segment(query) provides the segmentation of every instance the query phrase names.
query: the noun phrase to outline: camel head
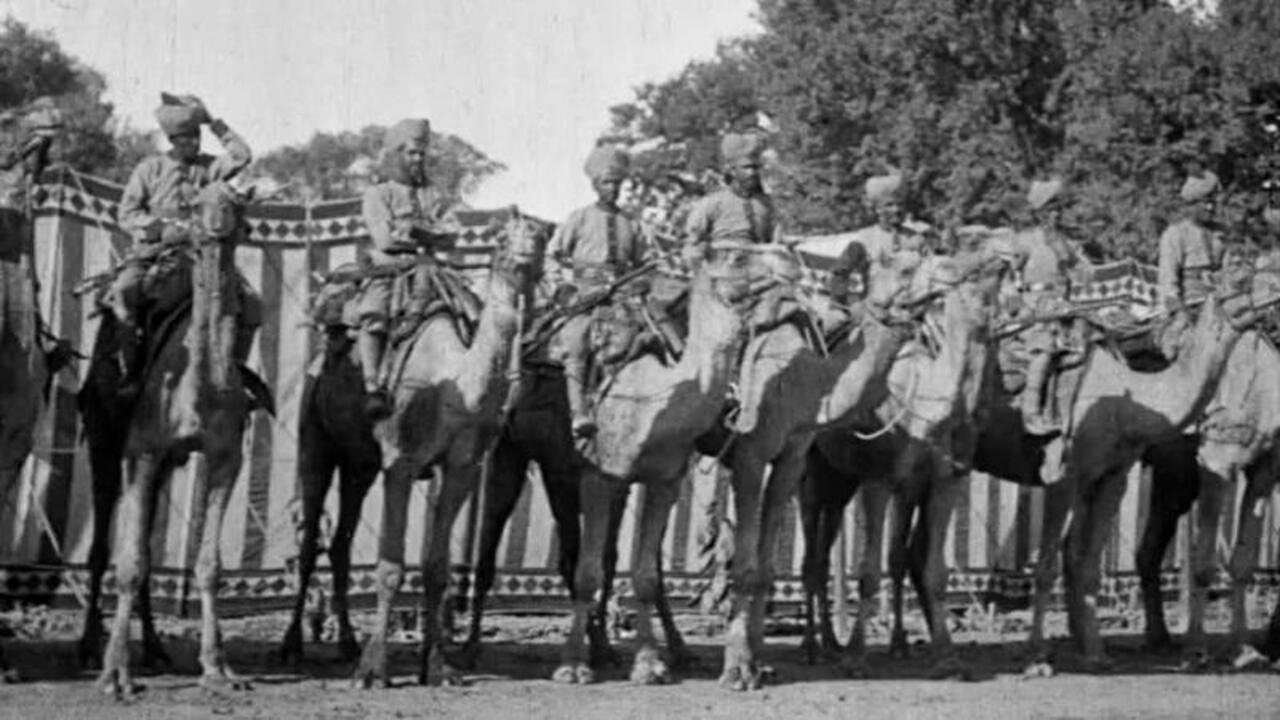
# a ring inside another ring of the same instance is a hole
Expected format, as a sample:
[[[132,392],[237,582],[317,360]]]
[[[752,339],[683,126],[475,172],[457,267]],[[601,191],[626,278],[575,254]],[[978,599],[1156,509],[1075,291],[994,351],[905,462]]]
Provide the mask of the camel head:
[[[545,252],[550,234],[547,226],[523,215],[514,205],[508,217],[499,230],[499,247],[494,256],[492,270],[494,274],[507,278],[513,286],[523,291],[531,290],[538,282],[542,274]]]

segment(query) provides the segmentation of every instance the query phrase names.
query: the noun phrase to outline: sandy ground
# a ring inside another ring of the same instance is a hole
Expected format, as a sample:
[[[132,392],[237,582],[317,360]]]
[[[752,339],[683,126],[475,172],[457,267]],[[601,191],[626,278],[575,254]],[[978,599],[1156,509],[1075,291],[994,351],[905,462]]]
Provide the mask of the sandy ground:
[[[629,684],[625,667],[603,671],[601,682],[591,686],[561,686],[547,680],[556,665],[562,617],[493,617],[485,653],[464,687],[424,688],[413,684],[417,655],[411,641],[392,646],[397,686],[388,690],[355,690],[348,681],[351,665],[338,660],[333,645],[307,644],[308,659],[294,669],[278,664],[274,652],[286,619],[280,616],[229,621],[224,625],[232,666],[255,679],[252,691],[212,695],[197,685],[196,628],[190,621],[167,620],[160,626],[178,667],[172,674],[143,676],[144,692],[124,705],[103,697],[94,689],[94,672],[76,667],[74,637],[79,624],[73,617],[51,616],[41,623],[41,638],[7,640],[7,653],[27,679],[18,685],[0,686],[0,718],[408,718],[412,717],[487,718],[788,718],[956,718],[1280,717],[1280,674],[1266,669],[1188,673],[1179,670],[1180,657],[1143,653],[1135,636],[1120,629],[1110,640],[1117,667],[1105,676],[1084,673],[1064,647],[1059,675],[1050,679],[1022,680],[1021,622],[1005,622],[997,629],[958,632],[959,658],[973,676],[971,682],[928,680],[931,661],[920,644],[908,660],[889,660],[883,646],[873,647],[871,679],[846,680],[833,665],[806,665],[792,623],[776,625],[765,658],[777,673],[765,690],[735,694],[717,686],[721,650],[714,621],[682,616],[681,625],[700,662],[673,685],[646,688]],[[625,654],[631,646],[625,638],[617,645]]]

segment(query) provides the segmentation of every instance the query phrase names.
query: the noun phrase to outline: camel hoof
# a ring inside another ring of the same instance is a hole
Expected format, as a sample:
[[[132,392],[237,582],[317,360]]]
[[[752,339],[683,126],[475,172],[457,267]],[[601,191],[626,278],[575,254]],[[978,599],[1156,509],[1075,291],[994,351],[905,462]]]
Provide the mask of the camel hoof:
[[[1210,671],[1212,668],[1213,660],[1208,650],[1203,647],[1194,647],[1189,650],[1184,661],[1179,667],[1179,671],[1186,673],[1201,673]]]
[[[1022,675],[1022,680],[1046,679],[1054,677],[1056,673],[1053,664],[1048,661],[1038,661],[1030,664],[1024,671]]]
[[[722,674],[719,680],[720,686],[731,691],[742,692],[761,689],[763,685],[761,675],[755,668],[747,666],[736,666],[728,669]]]
[[[1107,674],[1113,671],[1115,667],[1115,663],[1113,659],[1106,655],[1098,655],[1085,658],[1084,665],[1086,672],[1093,674]]]
[[[972,681],[974,678],[970,668],[965,665],[957,658],[953,656],[947,656],[936,663],[930,668],[929,677],[935,680]]]
[[[252,684],[248,679],[225,673],[216,672],[203,674],[198,684],[205,691],[216,695],[231,692],[245,692],[253,689]]]
[[[839,669],[841,675],[848,679],[866,679],[870,677],[870,666],[866,657],[861,655],[854,657],[845,657],[840,660]]]
[[[1233,669],[1240,671],[1267,665],[1269,659],[1254,647],[1251,645],[1244,645],[1239,650],[1236,656],[1231,663]]]
[[[600,646],[593,645],[590,652],[590,662],[591,666],[599,668],[619,668],[623,666],[624,662],[623,657],[611,646],[607,644]]]
[[[427,687],[462,687],[467,684],[463,674],[456,669],[446,664],[433,672],[420,672],[418,676],[418,684]]]
[[[594,671],[585,663],[575,663],[571,662],[560,665],[554,672],[551,679],[555,682],[563,684],[590,684],[595,682]]]
[[[1169,634],[1166,632],[1151,635],[1146,638],[1144,642],[1144,649],[1148,652],[1159,655],[1170,655],[1176,653],[1178,649],[1177,645]]]
[[[668,650],[669,667],[674,670],[687,670],[697,668],[701,666],[701,661],[697,655],[691,651],[685,646],[682,645],[676,648]]]
[[[906,634],[904,630],[897,629],[892,632],[890,647],[890,657],[894,659],[904,660],[909,658],[910,652]]]
[[[477,666],[481,647],[478,642],[468,641],[454,653],[450,654],[449,660],[449,664],[454,667],[461,670],[474,671]]]
[[[638,652],[630,674],[631,683],[645,685],[663,685],[671,682],[671,677],[666,663],[658,656],[657,652],[650,649],[645,649]]]
[[[100,675],[96,683],[98,688],[103,694],[111,697],[117,701],[126,701],[132,699],[142,692],[142,686],[132,682],[127,673],[123,673],[117,670],[104,670]]]
[[[21,677],[19,673],[15,668],[10,667],[6,667],[0,670],[0,684],[15,684],[21,682]]]

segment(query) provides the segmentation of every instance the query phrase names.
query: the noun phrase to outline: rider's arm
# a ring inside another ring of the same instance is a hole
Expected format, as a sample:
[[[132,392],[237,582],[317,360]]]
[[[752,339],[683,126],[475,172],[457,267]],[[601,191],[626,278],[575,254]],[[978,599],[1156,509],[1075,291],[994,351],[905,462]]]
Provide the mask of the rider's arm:
[[[214,160],[211,166],[211,175],[216,180],[226,180],[233,177],[250,164],[252,160],[252,151],[245,141],[233,131],[221,119],[214,119],[209,121],[209,128],[219,140],[226,152]]]
[[[386,186],[376,185],[366,189],[362,203],[362,215],[375,250],[385,254],[393,254],[413,247],[409,237],[410,229],[409,224],[396,221],[391,205],[391,200]]]
[[[1157,288],[1160,302],[1168,309],[1174,310],[1181,303],[1181,286],[1180,269],[1182,265],[1182,244],[1178,224],[1166,229],[1159,239],[1159,255],[1157,273]]]
[[[136,240],[147,243],[160,241],[162,226],[160,222],[150,211],[150,187],[154,181],[153,177],[161,171],[160,158],[153,157],[140,162],[132,172],[124,188],[119,208],[119,219],[121,227],[125,230]]]

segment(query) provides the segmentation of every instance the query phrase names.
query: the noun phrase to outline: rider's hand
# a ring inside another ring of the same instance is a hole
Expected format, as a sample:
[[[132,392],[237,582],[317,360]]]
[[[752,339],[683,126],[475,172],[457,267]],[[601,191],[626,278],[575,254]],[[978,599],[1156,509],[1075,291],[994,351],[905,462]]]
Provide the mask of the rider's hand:
[[[188,231],[184,228],[173,223],[164,223],[160,236],[160,240],[162,244],[178,244],[186,241],[189,237]]]

